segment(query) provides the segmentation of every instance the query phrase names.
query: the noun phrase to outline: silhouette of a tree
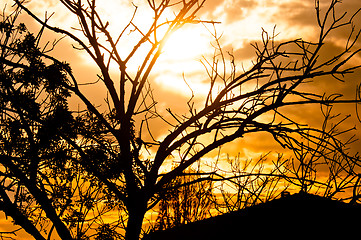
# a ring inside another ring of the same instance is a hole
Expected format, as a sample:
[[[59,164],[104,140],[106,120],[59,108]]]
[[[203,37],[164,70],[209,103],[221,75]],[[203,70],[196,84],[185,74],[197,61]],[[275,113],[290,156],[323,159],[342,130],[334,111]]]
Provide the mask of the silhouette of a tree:
[[[173,180],[168,188],[169,189],[160,200],[158,213],[155,223],[154,229],[159,230],[163,230],[196,221],[205,219],[211,216],[211,211],[215,208],[216,198],[213,192],[214,190],[214,184],[211,179],[191,184],[187,184],[190,182],[197,179],[200,172],[193,169],[190,169],[182,174],[182,175]]]
[[[358,163],[349,159],[344,153],[349,150],[349,145],[356,141],[354,134],[345,141],[339,143],[338,148],[343,150],[341,151],[335,151],[323,142],[328,142],[331,138],[343,133],[338,127],[350,116],[347,116],[333,123],[329,123],[335,118],[340,117],[336,115],[332,115],[332,106],[325,106],[322,108],[325,118],[319,138],[324,140],[313,143],[306,141],[300,142],[300,147],[292,149],[295,157],[288,161],[288,165],[284,165],[287,172],[287,180],[294,186],[298,186],[302,192],[316,192],[320,195],[330,198],[341,192],[350,191],[350,189],[355,187],[356,180],[358,177],[357,169]],[[313,148],[307,147],[312,144],[316,146]],[[318,171],[322,171],[324,174],[317,174]],[[353,129],[349,129],[346,131],[350,131]],[[320,177],[325,179],[321,180]]]
[[[189,23],[215,23],[199,20],[196,15],[206,1],[197,0],[171,1],[147,1],[149,8],[155,13],[148,27],[136,26],[137,6],[127,25],[115,36],[108,28],[113,23],[105,22],[96,8],[96,0],[60,0],[68,11],[76,16],[79,22],[79,29],[73,31],[51,26],[48,18],[42,20],[30,11],[22,1],[16,0],[18,6],[42,25],[39,35],[28,34],[23,25],[16,26],[11,17],[3,19],[1,27],[1,135],[1,209],[36,239],[45,239],[44,234],[49,238],[54,230],[63,239],[120,238],[119,228],[124,224],[125,230],[125,239],[140,239],[144,215],[161,201],[166,194],[175,190],[174,182],[192,166],[212,151],[218,150],[225,144],[253,133],[262,132],[270,134],[282,147],[292,149],[301,155],[305,151],[314,154],[320,153],[327,163],[348,168],[343,162],[359,165],[358,157],[348,154],[344,148],[345,144],[338,134],[333,134],[322,128],[316,128],[299,122],[287,113],[287,109],[303,105],[330,106],[340,103],[347,104],[359,102],[359,98],[349,99],[336,92],[328,96],[313,92],[307,88],[325,76],[331,81],[344,81],[344,76],[360,67],[348,64],[361,50],[356,47],[359,34],[355,29],[353,21],[358,11],[352,15],[336,13],[337,0],[332,0],[329,7],[322,13],[316,0],[316,12],[319,29],[317,41],[298,39],[277,43],[275,36],[263,31],[261,41],[253,45],[256,55],[252,66],[239,72],[233,58],[228,63],[215,32],[215,55],[209,60],[203,60],[209,80],[209,91],[201,104],[196,103],[193,95],[187,103],[188,112],[178,116],[172,109],[168,109],[167,116],[161,114],[151,87],[150,75],[167,39],[173,32]],[[108,109],[99,108],[81,89],[69,66],[56,60],[39,49],[39,40],[44,29],[62,34],[73,40],[94,61],[100,72],[99,77],[109,96],[105,102]],[[340,29],[349,29],[349,36],[341,50],[333,56],[323,55],[323,51],[332,32]],[[178,186],[184,187],[204,181],[216,181],[227,180],[250,176],[244,173],[230,177],[210,171],[197,173]],[[71,93],[85,104],[86,109],[72,113],[66,103]],[[164,128],[169,129],[165,137],[156,137],[152,132],[152,123],[154,119],[162,120]],[[132,49],[123,49],[119,41],[129,36],[128,31],[139,36]],[[134,73],[127,68],[131,60],[139,60],[137,53],[142,49],[147,50]],[[105,223],[106,211],[123,211],[126,215],[120,214],[116,222]],[[342,163],[328,154],[324,154],[325,149],[342,155]],[[172,159],[175,167],[168,171],[163,169]],[[109,68],[115,64],[120,71],[115,75]],[[299,166],[312,167],[312,161],[301,162]],[[163,16],[169,8],[174,12],[174,16]],[[43,59],[51,60],[52,64],[46,64]],[[309,183],[309,174],[306,170],[305,177]]]
[[[68,164],[72,157],[68,148],[64,147],[63,141],[59,134],[71,139],[76,139],[76,121],[68,108],[67,99],[70,95],[70,91],[63,87],[63,83],[67,82],[66,71],[70,70],[69,65],[56,62],[47,65],[42,59],[44,52],[39,49],[39,42],[42,32],[35,36],[28,32],[24,24],[14,25],[19,12],[17,11],[9,16],[3,16],[1,24],[1,59],[0,63],[1,85],[0,93],[1,109],[0,121],[1,125],[1,186],[0,190],[1,200],[1,209],[7,215],[12,217],[16,224],[20,225],[29,233],[38,239],[45,239],[36,226],[41,226],[43,220],[42,211],[53,222],[61,238],[71,238],[70,232],[59,216],[59,212],[67,205],[68,196],[64,190],[70,186],[63,182],[63,190],[57,195],[56,185],[52,186],[52,182],[58,183],[61,179],[74,178],[75,172],[69,170]],[[32,212],[39,212],[38,219],[29,218]]]
[[[82,115],[74,116],[68,107],[68,99],[71,94],[70,90],[64,87],[68,84],[67,72],[71,71],[69,65],[58,61],[46,54],[55,46],[41,49],[38,45],[45,29],[40,30],[38,34],[31,34],[23,23],[15,24],[20,13],[18,9],[11,14],[2,16],[0,24],[0,80],[0,143],[0,164],[1,168],[0,181],[0,208],[6,215],[11,217],[15,224],[19,225],[36,239],[46,239],[42,233],[48,234],[49,239],[55,229],[61,239],[72,239],[74,233],[80,240],[84,229],[90,228],[97,219],[112,210],[114,212],[109,194],[105,194],[102,184],[84,171],[78,163],[78,157],[69,143],[77,140],[79,134],[88,133],[88,123],[91,117],[84,121]],[[102,234],[103,225],[98,223],[99,234]],[[86,217],[94,222],[87,224],[83,222]],[[11,238],[16,232],[5,234]],[[102,201],[103,206],[95,205]]]

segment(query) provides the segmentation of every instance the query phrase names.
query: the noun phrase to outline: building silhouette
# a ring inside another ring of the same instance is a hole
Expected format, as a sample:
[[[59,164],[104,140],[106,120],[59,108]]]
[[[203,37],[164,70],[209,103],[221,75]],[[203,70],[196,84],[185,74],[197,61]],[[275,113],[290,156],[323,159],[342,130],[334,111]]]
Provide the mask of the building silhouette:
[[[263,239],[271,237],[277,239],[360,239],[361,229],[361,206],[342,202],[306,193],[300,193],[291,195],[286,194],[280,198],[235,212],[232,212],[170,229],[151,233],[144,237],[145,240],[194,240]]]

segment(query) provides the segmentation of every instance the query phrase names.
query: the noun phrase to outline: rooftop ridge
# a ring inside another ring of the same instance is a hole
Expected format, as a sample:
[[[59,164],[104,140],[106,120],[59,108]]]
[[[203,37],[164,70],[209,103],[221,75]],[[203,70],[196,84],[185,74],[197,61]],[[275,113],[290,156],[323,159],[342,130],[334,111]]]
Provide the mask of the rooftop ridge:
[[[143,238],[146,240],[201,240],[205,239],[209,240],[232,239],[241,232],[246,233],[256,233],[260,236],[266,237],[273,232],[277,232],[278,227],[284,232],[291,234],[296,230],[300,236],[309,237],[307,234],[320,235],[321,239],[325,239],[324,236],[330,233],[330,237],[342,233],[342,239],[347,233],[344,229],[359,229],[361,225],[361,206],[347,203],[313,194],[300,192],[288,195],[236,211],[227,213],[162,231],[151,233]],[[329,232],[317,231],[321,229],[328,229],[334,233]]]

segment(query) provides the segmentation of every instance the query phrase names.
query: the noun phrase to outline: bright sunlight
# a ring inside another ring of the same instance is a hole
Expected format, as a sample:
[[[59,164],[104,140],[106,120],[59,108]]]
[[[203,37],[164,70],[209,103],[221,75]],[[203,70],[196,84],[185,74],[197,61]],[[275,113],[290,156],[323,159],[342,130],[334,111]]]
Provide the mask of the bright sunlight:
[[[211,35],[203,25],[199,24],[200,25],[193,25],[187,26],[175,32],[167,39],[158,62],[154,70],[156,74],[156,82],[171,91],[173,90],[179,93],[189,93],[190,88],[191,88],[199,93],[207,93],[209,89],[200,82],[200,78],[195,76],[204,73],[204,68],[200,62],[203,56],[210,54],[212,50],[211,41],[213,40]],[[184,73],[188,73],[183,77]]]
[[[210,37],[206,35],[205,31],[200,31],[201,26],[192,26],[187,28],[181,29],[175,32],[170,36],[165,45],[163,49],[163,53],[166,59],[172,61],[180,61],[200,59],[201,56],[206,53],[210,46]]]

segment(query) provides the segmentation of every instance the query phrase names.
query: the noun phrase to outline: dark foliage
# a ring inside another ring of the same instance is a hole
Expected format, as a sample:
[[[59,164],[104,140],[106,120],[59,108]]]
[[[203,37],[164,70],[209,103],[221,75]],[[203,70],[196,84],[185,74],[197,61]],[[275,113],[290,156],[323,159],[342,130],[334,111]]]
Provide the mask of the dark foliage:
[[[343,140],[341,136],[352,129],[337,131],[343,119],[329,128],[328,121],[336,118],[328,111],[336,104],[355,104],[361,101],[358,87],[356,98],[346,98],[336,91],[328,95],[314,92],[307,87],[326,77],[333,81],[344,81],[344,76],[361,67],[347,64],[361,51],[357,45],[360,32],[355,30],[354,21],[359,11],[336,18],[335,9],[339,1],[331,0],[329,7],[322,11],[316,0],[316,19],[319,30],[315,41],[299,39],[282,42],[276,41],[276,35],[263,31],[260,42],[253,44],[254,62],[248,69],[238,70],[233,55],[228,62],[216,31],[212,32],[214,39],[214,55],[203,60],[210,91],[198,105],[193,95],[186,104],[186,114],[177,114],[170,108],[160,112],[151,85],[151,73],[170,34],[189,23],[215,24],[215,22],[198,20],[195,16],[204,4],[205,0],[169,1],[146,1],[153,14],[152,24],[144,28],[136,25],[137,7],[128,23],[118,35],[113,35],[96,9],[96,1],[61,0],[64,7],[78,18],[79,30],[67,30],[51,26],[47,18],[43,21],[29,10],[24,1],[15,0],[17,8],[13,14],[1,17],[0,25],[0,209],[36,239],[49,239],[57,234],[62,239],[119,239],[136,240],[144,233],[143,220],[148,210],[160,206],[159,228],[166,228],[204,218],[215,203],[212,188],[215,182],[230,183],[236,190],[236,197],[222,193],[228,209],[238,209],[278,196],[274,191],[281,182],[301,188],[304,192],[314,188],[325,190],[325,195],[332,197],[337,193],[351,189],[350,199],[356,203],[359,198],[359,176],[356,169],[361,166],[358,155],[349,154],[347,147],[354,139]],[[252,134],[261,132],[269,134],[281,146],[294,152],[295,158],[285,159],[280,153],[271,170],[265,170],[262,157],[252,166],[247,163],[244,168],[231,164],[231,172],[222,171],[219,167],[221,153],[205,171],[187,172],[196,163],[203,163],[203,158],[216,151],[220,152],[223,145]],[[85,51],[97,66],[100,73],[96,82],[105,85],[107,96],[102,107],[96,106],[92,98],[85,94],[69,66],[49,55],[55,44],[48,51],[39,44],[45,30],[64,35],[75,42],[75,48]],[[307,105],[320,106],[326,122],[319,128],[299,122],[290,115],[286,108]],[[333,56],[323,57],[323,51],[331,32],[344,29],[349,33],[343,48]],[[42,26],[38,34],[29,33],[24,24],[16,23],[21,8]],[[133,48],[125,51],[129,55],[123,57],[120,39],[135,35],[139,36]],[[75,111],[69,110],[68,101],[70,96],[76,97],[86,108]],[[167,129],[165,136],[157,137],[153,135],[153,121],[159,122],[162,128]],[[328,170],[328,179],[324,181],[315,178],[320,166]],[[131,59],[139,60],[137,70],[133,72],[127,68]],[[136,58],[140,48],[148,51],[143,59]],[[175,11],[171,18],[164,18],[164,13],[170,10]],[[116,74],[109,68],[115,64],[119,70]],[[109,214],[116,217],[107,222]],[[174,167],[167,170],[170,161]],[[204,199],[198,199],[200,193]]]

